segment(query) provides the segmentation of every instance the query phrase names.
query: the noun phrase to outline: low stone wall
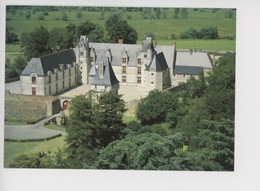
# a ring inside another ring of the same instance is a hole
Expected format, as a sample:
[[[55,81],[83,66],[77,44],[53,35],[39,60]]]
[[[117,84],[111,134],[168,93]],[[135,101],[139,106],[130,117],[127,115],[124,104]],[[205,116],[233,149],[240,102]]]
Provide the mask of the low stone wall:
[[[5,120],[14,121],[22,121],[31,122],[36,121],[41,118],[48,117],[52,116],[52,115],[57,113],[60,112],[60,105],[58,97],[50,96],[36,96],[28,95],[14,94],[10,94],[8,90],[5,93]]]

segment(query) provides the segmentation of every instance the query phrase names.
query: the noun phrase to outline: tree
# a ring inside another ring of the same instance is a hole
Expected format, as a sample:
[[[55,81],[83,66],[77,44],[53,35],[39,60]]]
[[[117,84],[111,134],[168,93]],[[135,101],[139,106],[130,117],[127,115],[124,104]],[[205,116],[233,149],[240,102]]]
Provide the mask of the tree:
[[[187,19],[188,16],[188,12],[186,8],[182,8],[181,11],[181,18],[183,19]]]
[[[53,168],[54,166],[54,161],[50,155],[43,152],[38,152],[40,153],[24,154],[20,155],[16,157],[10,162],[9,167],[12,168]]]
[[[76,31],[76,36],[78,37],[82,35],[87,35],[87,36],[91,35],[96,28],[96,25],[91,22],[87,20],[85,22],[80,24],[80,25],[77,26]]]
[[[179,18],[179,14],[180,10],[179,8],[175,8],[174,11],[174,18],[177,19]]]
[[[37,28],[33,31],[27,34],[24,34],[21,39],[21,47],[24,52],[24,53],[28,59],[32,58],[33,57],[37,57],[45,55],[51,53],[51,48],[49,42],[49,33],[47,29],[45,27],[41,26],[38,28]]]
[[[30,11],[26,11],[25,16],[26,19],[29,19],[31,16],[31,12]]]
[[[120,98],[122,97],[111,90],[109,93],[104,94],[99,97],[98,102],[98,111],[99,109],[98,118],[99,132],[99,136],[101,147],[105,147],[111,142],[120,138],[125,125],[122,120],[123,114],[126,110],[125,109],[124,101]]]
[[[10,44],[8,43],[14,43],[18,41],[19,41],[17,35],[13,32],[10,30],[12,29],[6,28],[6,43]]]
[[[180,34],[180,39],[195,39],[199,38],[199,33],[193,28],[189,28],[188,30]]]
[[[216,119],[225,118],[234,119],[235,103],[235,54],[229,52],[224,55],[217,61],[215,66],[213,66],[213,70],[211,75],[207,78],[208,85],[206,98],[206,102],[208,106],[207,108],[209,112],[211,115],[211,119]]]
[[[176,156],[175,151],[178,149],[182,148],[183,144],[182,138],[180,134],[164,137],[154,133],[144,133],[146,134],[134,135],[130,135],[123,139],[115,141],[110,144],[103,150],[101,152],[96,163],[96,167],[102,169],[124,169],[147,170],[160,170],[158,169],[169,170],[165,166],[169,165],[171,158]]]
[[[199,38],[202,39],[217,39],[219,37],[218,32],[218,31],[217,27],[207,25],[207,26],[202,27],[199,32]]]
[[[61,20],[66,21],[68,20],[68,16],[67,16],[66,12],[63,11],[61,14]]]
[[[76,12],[76,17],[78,18],[82,18],[82,13],[79,11]]]
[[[5,77],[6,79],[11,78],[19,77],[21,73],[27,64],[26,60],[24,56],[19,55],[15,57],[12,63],[11,63],[9,59],[6,60],[5,69]]]
[[[121,20],[121,18],[119,14],[111,14],[111,16],[106,20],[105,24],[106,30],[108,33],[110,42],[117,42],[119,38],[124,40],[122,41],[126,44],[135,44],[138,38],[137,31],[129,25],[128,24],[126,21]]]
[[[140,120],[142,125],[150,125],[152,124],[164,122],[166,119],[167,114],[170,112],[174,112],[177,106],[178,100],[177,102],[177,98],[173,93],[167,92],[163,92],[156,90],[149,92],[149,95],[141,100],[138,104],[137,107],[136,115],[139,120]]]
[[[95,160],[97,153],[96,149],[100,143],[97,137],[97,115],[96,103],[92,99],[92,93],[89,93],[85,95],[79,95],[72,99],[70,107],[70,113],[68,121],[67,131],[68,135],[66,139],[68,146],[68,152],[70,157],[89,164]]]

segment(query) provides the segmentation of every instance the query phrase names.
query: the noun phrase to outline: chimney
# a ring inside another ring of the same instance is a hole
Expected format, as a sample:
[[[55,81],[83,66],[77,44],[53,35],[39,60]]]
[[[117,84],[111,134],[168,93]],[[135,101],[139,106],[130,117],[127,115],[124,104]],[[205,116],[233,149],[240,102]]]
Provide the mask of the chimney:
[[[157,41],[155,40],[153,40],[153,46],[155,49],[157,45]]]
[[[123,44],[123,39],[118,39],[118,44]]]

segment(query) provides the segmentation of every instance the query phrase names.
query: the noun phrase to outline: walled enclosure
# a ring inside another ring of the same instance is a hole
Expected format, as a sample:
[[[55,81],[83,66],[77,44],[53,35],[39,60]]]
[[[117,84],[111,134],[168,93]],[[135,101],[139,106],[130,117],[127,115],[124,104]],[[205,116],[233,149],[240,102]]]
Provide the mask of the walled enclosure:
[[[5,94],[5,121],[18,121],[33,122],[38,120],[42,118],[49,117],[55,114],[60,112],[60,102],[58,97],[52,96],[34,96],[30,95],[12,94],[8,91],[6,91]]]

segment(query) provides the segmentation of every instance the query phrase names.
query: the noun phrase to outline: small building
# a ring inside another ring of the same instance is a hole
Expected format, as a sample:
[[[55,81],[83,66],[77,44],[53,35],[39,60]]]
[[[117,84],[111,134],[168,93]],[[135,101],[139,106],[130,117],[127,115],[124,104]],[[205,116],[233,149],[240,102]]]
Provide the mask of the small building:
[[[36,58],[32,58],[23,71],[20,76],[21,86],[21,93],[28,95],[52,95],[57,94],[61,92],[77,85],[78,81],[78,66],[76,62],[76,57],[73,49],[69,49],[71,50],[66,50],[61,52]]]

